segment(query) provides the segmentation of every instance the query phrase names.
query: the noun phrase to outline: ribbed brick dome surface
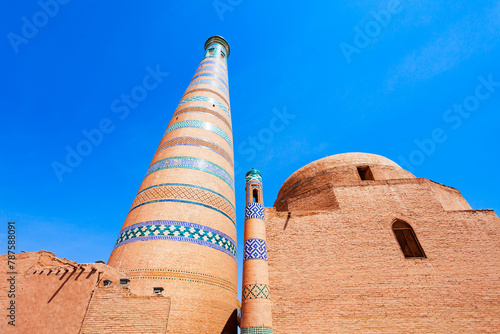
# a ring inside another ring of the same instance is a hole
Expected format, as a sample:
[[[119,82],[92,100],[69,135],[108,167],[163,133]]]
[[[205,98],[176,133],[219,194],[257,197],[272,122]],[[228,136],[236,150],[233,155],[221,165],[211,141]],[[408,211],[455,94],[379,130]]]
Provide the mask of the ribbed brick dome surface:
[[[280,190],[274,206],[278,207],[288,199],[329,184],[335,186],[335,183],[343,182],[365,182],[375,180],[382,180],[416,178],[413,174],[403,169],[397,164],[391,160],[379,155],[366,153],[344,153],[323,158],[310,163],[296,171],[285,181]]]

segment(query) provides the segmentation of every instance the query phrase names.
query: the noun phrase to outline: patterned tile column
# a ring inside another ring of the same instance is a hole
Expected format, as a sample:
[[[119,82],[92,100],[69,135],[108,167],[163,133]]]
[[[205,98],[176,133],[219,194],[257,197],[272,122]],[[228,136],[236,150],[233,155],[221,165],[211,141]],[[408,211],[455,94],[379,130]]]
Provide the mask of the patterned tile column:
[[[241,334],[268,334],[273,333],[272,326],[272,319],[268,272],[266,237],[262,191],[262,177],[260,171],[253,169],[246,174],[246,199],[245,216],[243,278],[242,296],[241,319]]]
[[[208,39],[205,45],[205,54],[174,113],[149,167],[120,232],[108,264],[121,271],[123,275],[131,279],[130,288],[132,292],[141,295],[151,295],[155,286],[164,286],[163,294],[172,298],[171,312],[168,325],[167,333],[226,333],[235,334],[237,330],[237,290],[236,227],[232,130],[228,88],[227,59],[230,51],[228,43],[221,37],[215,36]]]

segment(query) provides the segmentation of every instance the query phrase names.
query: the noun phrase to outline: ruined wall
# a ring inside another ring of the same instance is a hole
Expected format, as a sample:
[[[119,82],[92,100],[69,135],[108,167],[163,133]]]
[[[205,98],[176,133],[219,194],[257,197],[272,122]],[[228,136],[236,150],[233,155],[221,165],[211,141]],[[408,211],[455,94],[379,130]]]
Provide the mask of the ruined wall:
[[[18,307],[19,295],[20,292],[26,284],[26,277],[30,268],[35,266],[46,265],[52,266],[62,264],[64,260],[58,259],[52,253],[44,251],[33,253],[24,253],[16,254],[15,267],[15,296],[16,308]],[[10,283],[8,280],[12,275],[6,274],[11,271],[8,267],[8,255],[0,255],[0,292],[0,308],[6,311],[10,304],[10,298],[8,297],[10,288]],[[7,330],[7,321],[2,321],[0,324],[0,332],[3,332]],[[16,316],[16,325],[20,319]]]
[[[8,325],[5,320],[0,323],[0,333],[35,333],[39,334],[60,333],[78,333],[81,327],[83,319],[93,291],[96,285],[105,278],[118,281],[119,273],[115,270],[103,264],[78,264],[74,262],[58,258],[52,253],[41,251],[42,252],[18,254],[17,262],[16,289],[16,327]],[[5,271],[0,274],[0,291],[7,291],[5,285],[7,281]],[[6,309],[8,301],[5,294],[1,294],[2,309]],[[6,256],[2,254],[0,258],[1,264],[7,263]]]
[[[465,199],[453,204],[459,193],[451,188],[436,195],[436,188],[431,181],[423,179],[347,182],[327,191],[335,198],[340,208],[328,211],[303,211],[278,212],[273,208],[266,208],[266,223],[271,297],[273,304],[273,318],[274,334],[310,333],[500,333],[500,267],[497,262],[500,257],[500,221],[492,210],[476,210],[444,211],[451,208],[465,207]],[[427,258],[405,258],[391,228],[395,218],[404,220],[413,227]]]

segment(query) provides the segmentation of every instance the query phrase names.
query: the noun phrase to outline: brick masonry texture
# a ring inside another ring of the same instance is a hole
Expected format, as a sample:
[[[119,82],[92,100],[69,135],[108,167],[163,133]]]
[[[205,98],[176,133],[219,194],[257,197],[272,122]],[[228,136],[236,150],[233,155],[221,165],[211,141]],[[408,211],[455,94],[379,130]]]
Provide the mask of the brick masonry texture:
[[[275,207],[265,209],[270,289],[272,293],[273,329],[277,334],[311,333],[500,333],[500,246],[500,220],[492,210],[472,210],[457,190],[425,179],[418,179],[388,163],[381,164],[376,155],[331,156],[326,172],[321,160],[312,163],[293,174],[282,187]],[[394,219],[401,219],[412,226],[427,258],[405,258],[392,230]],[[300,187],[305,191],[320,189],[309,197],[304,197],[298,210],[284,210],[287,206],[280,206],[280,201],[290,202],[288,196],[298,196],[303,191],[293,191]],[[358,165],[371,165],[375,180],[361,181],[355,173]],[[325,203],[328,197],[334,197],[338,207],[332,209],[330,202]],[[329,186],[322,188],[326,176]],[[337,166],[335,161],[343,161],[342,166]],[[385,174],[376,172],[385,169]],[[303,184],[302,178],[309,180]]]
[[[105,287],[100,287],[96,289],[89,305],[87,313],[82,326],[81,334],[163,334],[167,332],[167,328],[171,302],[170,298],[161,295],[149,296],[137,296],[133,294],[126,288],[118,286],[109,286]]]
[[[214,36],[215,44],[209,44],[197,72],[174,112],[120,232],[120,238],[109,259],[109,265],[117,269],[124,275],[130,275],[130,292],[139,296],[150,296],[154,287],[164,287],[164,294],[172,300],[167,332],[176,334],[205,333],[235,334],[237,327],[237,296],[236,227],[232,135],[227,80],[225,40]],[[200,70],[201,66],[209,66],[220,71],[213,72]]]
[[[233,168],[234,166],[232,159],[228,153],[225,150],[214,143],[199,138],[189,137],[184,137],[180,138],[175,138],[171,140],[164,142],[159,146],[158,151],[160,151],[166,148],[178,145],[187,145],[199,147],[203,147],[217,153],[226,159]]]

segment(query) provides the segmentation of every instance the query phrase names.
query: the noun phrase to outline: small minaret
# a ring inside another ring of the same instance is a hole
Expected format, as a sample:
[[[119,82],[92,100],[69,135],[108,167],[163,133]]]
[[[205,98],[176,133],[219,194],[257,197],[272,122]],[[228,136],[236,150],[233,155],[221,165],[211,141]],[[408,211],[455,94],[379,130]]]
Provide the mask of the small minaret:
[[[273,333],[272,326],[272,320],[271,305],[269,285],[267,256],[266,235],[262,189],[262,176],[260,171],[252,168],[246,175],[246,203],[245,212],[244,247],[243,277],[241,317],[241,334],[255,334],[253,333],[266,334]]]

